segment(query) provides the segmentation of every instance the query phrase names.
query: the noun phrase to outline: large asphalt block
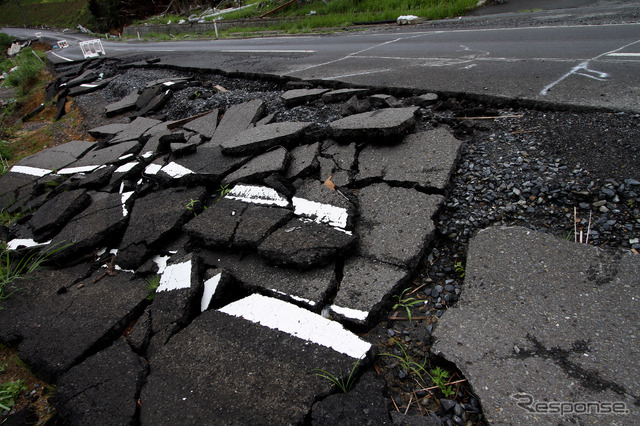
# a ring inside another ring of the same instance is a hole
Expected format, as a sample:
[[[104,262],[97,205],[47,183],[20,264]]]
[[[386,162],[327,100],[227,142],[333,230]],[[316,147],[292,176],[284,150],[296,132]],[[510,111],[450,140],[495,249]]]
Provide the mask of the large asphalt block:
[[[274,231],[284,224],[293,216],[293,212],[288,209],[276,207],[261,206],[234,200],[225,197],[213,203],[209,208],[185,225],[184,231],[192,237],[197,244],[207,248],[248,247],[255,247]]]
[[[231,253],[227,251],[216,251],[202,250],[200,254],[207,265],[229,271],[238,282],[250,291],[261,291],[291,301],[303,304],[314,311],[320,311],[336,288],[336,265],[333,264],[305,271],[275,266],[268,263],[258,255],[242,253]]]
[[[161,124],[161,121],[153,119],[142,117],[138,117],[130,123],[129,122],[128,126],[121,131],[116,134],[108,143],[114,144],[122,142],[130,141],[135,140],[139,140],[143,134],[155,126]]]
[[[295,218],[271,234],[258,246],[258,254],[277,265],[307,269],[328,264],[345,255],[353,249],[357,241],[356,237],[350,232],[337,229],[329,225],[306,221],[299,218]]]
[[[22,171],[28,173],[29,168],[36,169],[42,169],[52,171],[59,170],[67,166],[77,160],[84,155],[91,149],[95,147],[95,143],[86,141],[72,141],[61,145],[47,149],[20,160],[12,169],[17,172]]]
[[[119,101],[110,104],[105,107],[105,112],[107,117],[112,117],[116,115],[129,111],[136,109],[136,102],[138,98],[138,93],[136,89],[126,96]]]
[[[425,194],[413,189],[399,188],[394,188],[383,183],[369,186],[362,189],[358,195],[360,211],[360,217],[356,229],[356,233],[360,239],[359,247],[361,255],[385,262],[391,263],[408,269],[416,267],[433,238],[435,229],[432,219],[444,201],[442,196]]]
[[[224,140],[221,144],[223,153],[230,155],[244,155],[260,153],[270,148],[278,146],[287,146],[303,135],[304,133],[312,124],[307,122],[278,122],[248,129],[238,134],[236,134]]]
[[[392,184],[415,184],[420,187],[444,190],[448,183],[456,165],[462,143],[453,137],[450,132],[444,128],[410,135],[397,145],[385,146],[368,145],[361,152],[358,158],[358,173],[355,181],[370,182],[382,180]]]
[[[274,173],[279,173],[285,171],[291,157],[287,150],[282,147],[277,147],[269,151],[255,157],[249,161],[237,170],[231,173],[224,178],[222,182],[222,186],[238,183],[262,183],[263,179]]]
[[[49,239],[65,226],[67,222],[73,218],[82,210],[89,205],[91,200],[86,191],[82,189],[63,192],[52,198],[43,205],[37,210],[29,221],[29,225],[33,230],[36,241],[43,242]]]
[[[173,338],[152,361],[151,372],[141,394],[141,424],[301,424],[317,398],[329,392],[331,384],[313,373],[318,368],[338,374],[340,370],[349,371],[357,360],[369,352],[371,346],[337,323],[285,302],[259,295],[253,295],[226,306],[219,311],[206,311]]]
[[[348,190],[333,190],[318,181],[312,180],[306,180],[296,191],[295,196],[291,198],[295,214],[305,219],[313,220],[318,223],[324,223],[341,230],[353,230],[355,221],[358,211],[354,201],[356,198]]]
[[[177,332],[191,321],[200,312],[201,300],[203,292],[203,268],[199,257],[192,254],[174,259],[172,263],[167,265],[166,269],[162,271],[158,287],[153,298],[153,303],[150,307],[151,329],[151,343],[147,353],[147,357],[153,357],[159,348],[163,345]]]
[[[140,144],[136,141],[129,141],[106,147],[99,149],[93,149],[76,161],[59,170],[57,174],[68,175],[78,173],[89,173],[104,165],[124,163],[140,150]]]
[[[149,256],[148,252],[162,239],[168,236],[174,231],[179,231],[184,223],[195,216],[193,211],[186,207],[204,199],[206,192],[204,188],[197,187],[193,188],[172,188],[153,192],[146,196],[136,200],[131,213],[129,224],[120,244],[120,249],[116,263],[126,269],[132,269],[141,265]]]
[[[329,92],[323,93],[322,98],[323,102],[328,103],[333,103],[342,102],[346,101],[354,96],[363,96],[367,94],[369,90],[367,89],[337,89]]]
[[[336,139],[346,139],[358,142],[392,142],[397,140],[409,132],[415,126],[415,120],[414,115],[417,111],[419,107],[408,107],[406,108],[388,108],[357,114],[332,122],[329,126],[333,134]]]
[[[220,145],[237,134],[249,128],[263,117],[266,110],[266,106],[262,100],[256,99],[237,105],[233,105],[226,110],[216,129],[210,142],[211,145]]]
[[[123,131],[127,129],[130,123],[113,123],[93,128],[87,131],[93,137],[97,139],[110,138]]]
[[[137,405],[137,398],[148,368],[140,357],[133,352],[125,340],[121,338],[108,348],[90,357],[61,376],[57,383],[56,390],[52,400],[60,417],[66,425],[110,424],[115,425],[134,424],[136,419]]]
[[[19,356],[40,377],[51,382],[96,350],[116,339],[131,321],[142,313],[148,292],[144,280],[134,280],[132,274],[119,271],[114,276],[108,275],[97,279],[106,272],[103,268],[87,277],[86,265],[74,268],[54,271],[43,269],[25,277],[19,284],[22,289],[3,302],[3,308],[0,312],[2,340],[19,340]]]
[[[392,425],[389,415],[389,399],[384,396],[386,391],[386,382],[374,372],[367,372],[360,377],[352,390],[347,393],[336,393],[314,404],[311,414],[311,425],[365,425],[369,426],[378,425]]]
[[[404,283],[408,282],[410,275],[407,270],[387,263],[361,257],[353,257],[346,260],[343,270],[343,275],[337,295],[333,302],[331,310],[333,314],[349,322],[360,324],[366,324],[379,317],[382,311],[388,304],[392,292]]]
[[[459,367],[482,402],[486,419],[493,424],[573,424],[596,425],[604,424],[633,425],[640,423],[639,399],[640,391],[640,258],[632,253],[609,252],[590,246],[571,242],[523,228],[492,228],[481,231],[471,240],[467,256],[465,283],[460,302],[443,315],[435,332],[436,341],[433,350]],[[629,410],[628,414],[597,414],[619,410]]]
[[[293,89],[287,91],[281,95],[281,97],[287,107],[291,107],[320,99],[322,95],[330,91],[330,89]]]
[[[212,184],[220,182],[224,176],[246,163],[251,158],[247,157],[236,157],[228,156],[223,154],[220,146],[204,144],[198,147],[195,153],[189,154],[175,159],[164,165],[160,165],[154,164],[147,167],[146,174],[155,175],[164,180],[197,184]]]
[[[201,135],[206,139],[211,139],[217,127],[218,119],[218,109],[214,109],[208,114],[187,123],[183,127],[184,129],[192,131],[197,133]]]
[[[292,178],[305,177],[309,175],[318,168],[318,162],[316,158],[319,152],[320,144],[321,143],[317,142],[316,143],[303,145],[293,148],[290,152],[292,159],[286,174],[286,178]]]
[[[127,208],[128,204],[127,195],[115,193],[114,194],[95,192],[89,194],[91,198],[91,204],[72,219],[64,227],[52,240],[52,245],[59,246],[73,243],[54,257],[70,258],[74,256],[87,256],[95,249],[118,241],[122,234],[129,218]]]

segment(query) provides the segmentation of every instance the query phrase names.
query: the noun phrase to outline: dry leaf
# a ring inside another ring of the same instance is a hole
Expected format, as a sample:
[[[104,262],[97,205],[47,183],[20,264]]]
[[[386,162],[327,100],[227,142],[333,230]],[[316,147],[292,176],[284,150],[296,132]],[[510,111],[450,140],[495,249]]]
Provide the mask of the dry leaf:
[[[335,184],[331,179],[333,175],[330,175],[329,177],[324,183],[325,186],[334,191],[336,190],[336,188]]]

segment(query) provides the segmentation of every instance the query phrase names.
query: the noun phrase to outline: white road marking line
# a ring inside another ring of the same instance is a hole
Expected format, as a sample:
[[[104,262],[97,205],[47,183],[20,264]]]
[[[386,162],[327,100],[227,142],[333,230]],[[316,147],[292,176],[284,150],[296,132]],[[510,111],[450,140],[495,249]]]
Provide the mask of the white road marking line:
[[[607,56],[618,57],[640,57],[640,53],[633,53],[630,52],[626,53],[613,53],[607,54]]]
[[[52,51],[51,52],[51,53],[59,58],[60,58],[67,61],[72,62],[73,60],[62,56]]]
[[[545,96],[554,87],[572,75],[576,74],[591,78],[600,81],[604,81],[610,76],[606,73],[589,69],[589,62],[613,54],[617,53],[635,44],[640,43],[640,39],[635,41],[627,44],[617,49],[603,53],[595,57],[585,61],[572,68],[571,70],[555,81],[544,87],[540,93],[540,95]]]
[[[224,49],[218,51],[225,53],[315,53],[317,50],[253,50],[233,49]]]

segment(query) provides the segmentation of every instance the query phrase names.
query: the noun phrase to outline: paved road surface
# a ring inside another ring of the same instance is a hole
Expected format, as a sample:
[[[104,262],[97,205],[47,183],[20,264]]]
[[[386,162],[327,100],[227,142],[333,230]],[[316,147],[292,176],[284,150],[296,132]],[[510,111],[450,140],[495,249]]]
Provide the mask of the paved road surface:
[[[306,79],[339,81],[360,85],[382,86],[519,99],[635,111],[640,112],[640,23],[624,24],[541,26],[466,29],[439,27],[402,28],[402,32],[390,31],[374,33],[319,36],[278,37],[274,38],[150,43],[103,41],[108,57],[122,57],[143,52],[161,57],[163,63],[183,67],[268,74]],[[76,40],[85,36],[58,35],[44,32],[46,38],[67,38],[72,46],[64,50],[52,51],[48,58],[57,63],[83,59]],[[549,15],[521,14],[526,19],[541,20]],[[608,14],[614,10],[599,8],[593,13]],[[19,30],[22,35],[37,30]]]

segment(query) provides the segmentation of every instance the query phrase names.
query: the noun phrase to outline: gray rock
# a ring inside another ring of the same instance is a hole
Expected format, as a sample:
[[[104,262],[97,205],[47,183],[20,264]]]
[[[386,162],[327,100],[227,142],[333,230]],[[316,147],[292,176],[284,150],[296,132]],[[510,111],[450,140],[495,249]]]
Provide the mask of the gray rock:
[[[274,173],[284,172],[290,160],[290,155],[286,149],[281,147],[277,147],[266,153],[257,156],[249,161],[237,170],[226,176],[222,181],[222,185],[229,185],[237,183],[262,183],[264,178]]]
[[[72,218],[83,209],[88,206],[91,200],[84,189],[64,192],[52,198],[37,210],[29,221],[29,225],[33,230],[36,241],[43,242],[48,240],[60,230]]]
[[[290,152],[292,159],[286,174],[286,178],[294,179],[300,177],[305,177],[311,175],[318,167],[318,162],[316,158],[319,153],[320,144],[317,141],[316,143],[298,146],[292,149]]]
[[[388,108],[354,115],[332,122],[329,126],[335,138],[352,140],[358,142],[385,142],[396,141],[408,133],[415,126],[415,120],[414,115],[418,109],[417,107],[410,107],[406,108]]]
[[[209,424],[215,412],[215,421],[224,424],[301,424],[317,396],[329,391],[330,383],[312,374],[314,368],[336,371],[350,369],[357,357],[364,354],[369,346],[350,333],[336,329],[335,333],[349,337],[350,346],[357,342],[358,348],[350,347],[348,356],[321,344],[299,338],[293,335],[307,335],[314,339],[317,334],[304,329],[299,332],[297,327],[316,324],[329,324],[328,320],[280,301],[256,295],[224,307],[224,312],[211,310],[203,313],[185,329],[172,338],[153,360],[153,367],[141,395],[142,406],[140,419],[142,424]],[[275,312],[285,313],[293,328],[287,332],[260,325]],[[239,310],[252,311],[252,321],[236,316]],[[259,305],[260,309],[250,309],[249,304]],[[265,299],[270,300],[268,304],[260,303]]]
[[[137,400],[138,391],[146,375],[146,367],[142,360],[135,354],[131,350],[124,339],[119,339],[111,346],[99,352],[73,368],[63,375],[57,383],[56,390],[52,400],[61,418],[69,425],[108,424],[131,424],[135,422],[137,407]]]
[[[640,412],[635,402],[640,390],[640,371],[637,354],[640,350],[637,334],[637,289],[640,282],[640,262],[637,255],[606,252],[591,246],[578,244],[523,228],[499,228],[493,227],[479,232],[471,241],[467,256],[465,283],[460,302],[443,315],[434,334],[437,340],[433,350],[459,367],[482,402],[487,421],[495,424],[551,422],[560,423],[571,417],[585,424],[602,424],[603,416],[586,413],[578,415],[536,414],[518,405],[529,407],[537,402],[572,403],[595,401],[625,403],[629,415],[607,415],[605,421],[631,425],[640,421]],[[491,315],[492,321],[486,322],[487,315]]]
[[[172,232],[180,229],[187,220],[193,218],[193,212],[185,207],[193,200],[203,200],[206,192],[203,188],[175,188],[154,192],[142,198],[136,200],[127,229],[121,241],[116,263],[126,269],[133,269],[141,265],[150,254],[148,250],[153,248],[163,238],[170,236]]]
[[[281,97],[287,107],[291,107],[313,101],[321,98],[323,94],[329,92],[329,89],[295,89],[285,92]]]
[[[386,94],[374,94],[368,98],[371,104],[375,108],[394,108],[402,105],[399,102],[394,96]]]
[[[421,106],[427,106],[435,104],[436,103],[438,99],[438,95],[434,93],[428,93],[426,94],[420,95],[418,98],[418,104]]]
[[[348,321],[360,324],[365,324],[379,317],[381,313],[381,309],[387,306],[393,291],[408,281],[410,276],[407,270],[390,264],[361,257],[354,257],[346,260],[343,272],[343,277],[340,283],[338,293],[331,306],[332,312]]]
[[[126,96],[119,101],[109,104],[105,108],[106,117],[111,117],[136,109],[136,102],[138,98],[138,91],[134,90]]]
[[[303,135],[305,131],[312,125],[312,123],[300,122],[279,122],[253,128],[246,130],[227,139],[221,144],[223,153],[230,155],[242,155],[253,154],[263,152],[268,149],[280,145],[286,147]]]
[[[337,284],[335,273],[335,265],[331,264],[327,266],[304,271],[279,267],[268,264],[258,256],[253,254],[245,254],[231,253],[227,251],[215,251],[202,250],[200,253],[204,258],[207,265],[227,270],[246,288],[250,291],[259,291],[297,303],[301,302],[315,311],[319,311],[326,302]]]
[[[442,426],[444,423],[437,418],[430,416],[414,415],[406,414],[394,410],[390,412],[394,426]]]
[[[386,388],[386,382],[373,372],[367,372],[362,375],[353,389],[346,394],[340,393],[332,395],[314,404],[311,413],[311,425],[336,425],[340,424],[361,425],[386,425],[390,424],[388,400],[384,395]]]
[[[323,102],[327,103],[331,103],[344,102],[355,96],[357,97],[366,95],[368,93],[368,89],[337,89],[323,94],[322,97]]]
[[[444,190],[455,168],[462,143],[456,139],[446,129],[438,129],[407,136],[400,144],[392,146],[367,146],[363,149],[358,158],[358,168],[359,172],[356,177],[356,181],[363,182],[370,182],[382,179],[387,182],[397,184],[416,184],[420,187]]]
[[[385,184],[377,184],[361,189],[358,195],[360,212],[360,219],[357,225],[356,232],[360,239],[359,250],[362,255],[410,269],[414,268],[422,258],[425,250],[433,239],[435,229],[432,218],[443,203],[443,197],[438,195],[427,195],[412,189],[398,188],[392,188]]]
[[[258,253],[275,264],[279,265],[292,266],[304,269],[325,265],[348,252],[354,247],[356,240],[354,236],[338,230],[330,226],[306,222],[299,219],[294,219],[267,237],[258,248]]]
[[[208,114],[204,116],[194,120],[184,125],[183,128],[197,133],[201,135],[206,139],[211,139],[213,136],[217,127],[218,119],[218,109],[214,109]]]
[[[264,116],[266,109],[264,102],[258,99],[248,102],[232,106],[226,110],[213,135],[212,139],[209,143],[213,145],[219,145],[232,138],[239,133],[245,131]]]

